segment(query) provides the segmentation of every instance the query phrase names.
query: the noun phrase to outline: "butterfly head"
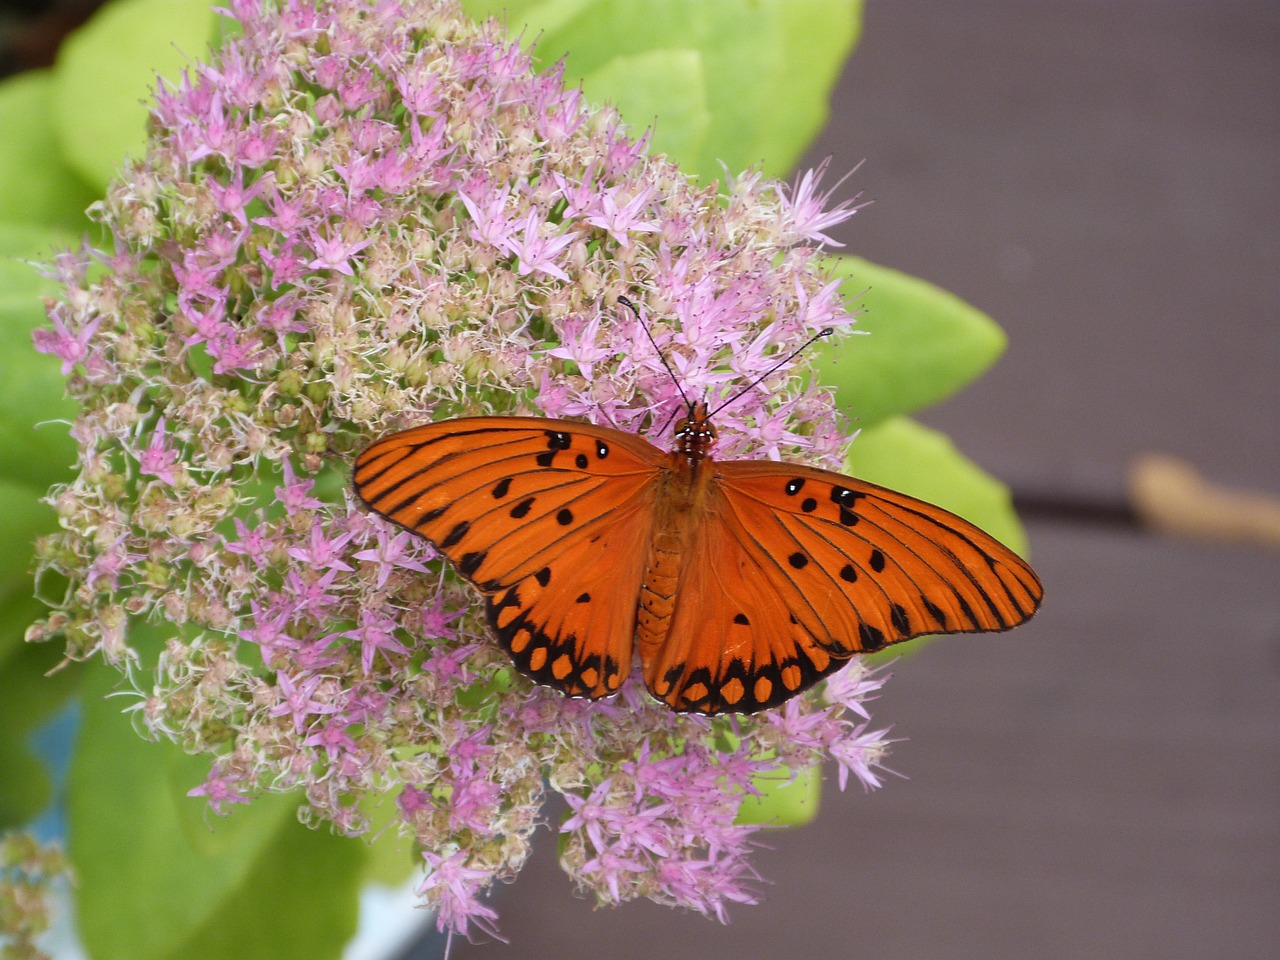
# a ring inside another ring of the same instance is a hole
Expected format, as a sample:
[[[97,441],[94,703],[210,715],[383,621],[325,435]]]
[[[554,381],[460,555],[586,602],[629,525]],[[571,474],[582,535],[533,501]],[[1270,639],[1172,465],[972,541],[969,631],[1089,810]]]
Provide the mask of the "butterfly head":
[[[700,401],[690,405],[689,415],[676,422],[675,437],[678,451],[682,453],[706,454],[717,440],[717,432],[710,420],[706,403]]]

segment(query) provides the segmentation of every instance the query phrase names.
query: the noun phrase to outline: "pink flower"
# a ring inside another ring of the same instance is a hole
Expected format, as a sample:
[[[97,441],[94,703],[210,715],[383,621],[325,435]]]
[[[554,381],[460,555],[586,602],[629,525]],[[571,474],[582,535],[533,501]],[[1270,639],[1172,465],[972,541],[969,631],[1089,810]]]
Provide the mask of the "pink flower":
[[[303,740],[303,745],[319,747],[324,751],[331,762],[356,748],[355,742],[347,732],[348,723],[340,719],[334,719],[325,723],[316,731]]]
[[[881,766],[881,761],[888,743],[884,736],[888,731],[884,729],[871,731],[863,724],[853,730],[845,737],[830,745],[829,753],[838,763],[837,777],[840,790],[845,790],[850,772],[857,777],[866,791],[880,787],[882,782],[875,769]]]
[[[147,446],[138,457],[140,470],[144,474],[154,476],[170,486],[176,482],[174,468],[179,462],[178,452],[169,445],[167,439],[165,418],[161,416]]]
[[[335,564],[319,575],[313,570],[290,569],[286,577],[286,596],[289,609],[294,616],[305,616],[319,620],[327,616],[330,608],[343,603],[337,592],[336,582],[342,567]]]
[[[801,239],[816,241],[838,247],[844,245],[828,236],[824,231],[852,217],[864,204],[858,204],[859,194],[833,207],[828,207],[832,196],[843,184],[848,175],[823,194],[819,195],[817,191],[830,162],[828,157],[816,169],[803,171],[790,191],[783,192],[783,222],[788,230]]]
[[[36,330],[33,334],[34,347],[40,352],[53,355],[62,361],[61,372],[64,376],[70,374],[77,364],[85,362],[88,356],[88,346],[101,322],[101,318],[94,318],[73,332],[63,321],[63,305],[56,305],[50,309],[49,317],[54,328],[52,332],[44,329]]]
[[[281,463],[285,484],[275,488],[276,497],[284,506],[287,512],[292,515],[304,510],[320,509],[324,505],[322,501],[310,495],[314,485],[314,480],[310,478],[299,479],[294,472],[291,461],[287,458]]]
[[[423,608],[420,615],[421,630],[424,636],[428,637],[451,640],[456,638],[456,631],[449,626],[462,615],[460,610],[447,610],[438,597],[436,602]]]
[[[329,571],[339,570],[349,572],[353,570],[352,566],[345,562],[342,549],[351,538],[351,533],[330,534],[318,519],[313,523],[309,540],[305,546],[288,548],[288,555],[306,564],[315,569]]]
[[[269,715],[275,717],[288,716],[293,720],[295,729],[300,732],[306,727],[308,716],[315,714],[322,715],[335,713],[340,708],[334,703],[315,699],[313,695],[323,678],[317,675],[307,676],[296,682],[288,673],[277,672],[277,680],[281,701],[269,709]]]
[[[325,234],[312,228],[309,232],[311,245],[316,255],[307,265],[312,269],[329,269],[348,276],[354,275],[349,261],[352,256],[372,243],[372,238],[349,239],[339,234]]]
[[[358,629],[342,634],[361,643],[361,662],[363,671],[366,675],[371,672],[375,655],[379,652],[406,655],[410,651],[395,638],[396,620],[372,611],[366,610],[361,612],[361,623]]]
[[[436,928],[467,935],[471,924],[502,941],[493,923],[497,918],[496,912],[484,905],[479,898],[480,891],[488,887],[494,879],[492,873],[483,869],[467,867],[467,851],[459,851],[446,857],[430,851],[424,851],[423,856],[429,867],[428,875],[418,890],[421,895],[433,894],[432,900],[440,905]]]
[[[246,804],[250,802],[249,797],[240,792],[238,778],[223,771],[220,764],[215,763],[203,784],[187,792],[188,797],[206,797],[211,808],[219,815],[223,815],[227,812],[224,808],[226,804]]]
[[[376,565],[377,571],[376,584],[379,588],[383,587],[394,570],[399,569],[409,570],[426,574],[428,570],[424,563],[412,556],[412,552],[423,552],[420,546],[421,541],[413,539],[407,531],[400,531],[393,536],[389,535],[386,526],[378,528],[378,543],[376,547],[355,553],[354,558]],[[429,556],[435,552],[428,546],[425,552]]]
[[[458,189],[457,195],[467,211],[474,225],[469,231],[469,236],[473,239],[502,249],[506,245],[512,224],[506,213],[509,192],[507,187],[493,190],[482,184],[479,188],[481,199],[473,200],[466,189]]]
[[[645,188],[620,206],[617,198],[619,187],[606,189],[598,198],[598,212],[585,218],[586,222],[603,229],[615,239],[621,248],[627,248],[630,243],[628,235],[632,233],[652,233],[658,231],[659,225],[657,221],[641,219],[641,214],[646,210],[653,192],[651,188]]]
[[[273,545],[274,541],[263,528],[250,529],[241,518],[234,518],[234,523],[239,539],[235,541],[225,540],[225,548],[231,553],[244,555],[255,561],[261,561]]]
[[[519,240],[507,235],[498,245],[518,258],[518,273],[523,276],[539,272],[568,282],[569,276],[554,263],[554,258],[576,239],[572,234],[550,235],[554,228],[549,226],[544,230],[544,221],[536,210],[531,210],[524,221]]]

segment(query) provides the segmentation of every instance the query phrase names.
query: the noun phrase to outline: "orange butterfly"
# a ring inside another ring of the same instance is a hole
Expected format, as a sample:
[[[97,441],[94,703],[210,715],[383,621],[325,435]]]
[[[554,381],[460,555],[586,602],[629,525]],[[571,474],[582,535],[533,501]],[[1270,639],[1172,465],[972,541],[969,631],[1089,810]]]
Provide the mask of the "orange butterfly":
[[[676,426],[674,451],[664,452],[639,436],[587,423],[524,417],[477,417],[441,421],[382,438],[357,457],[354,490],[372,511],[429,540],[484,597],[490,625],[520,673],[571,696],[598,698],[615,694],[629,670],[637,643],[648,691],[676,711],[749,712],[776,706],[840,668],[848,658],[924,634],[1006,630],[1031,618],[1043,596],[1040,581],[1025,561],[975,526],[932,504],[830,471],[769,461],[715,461],[709,454],[717,436],[704,403],[696,403]]]

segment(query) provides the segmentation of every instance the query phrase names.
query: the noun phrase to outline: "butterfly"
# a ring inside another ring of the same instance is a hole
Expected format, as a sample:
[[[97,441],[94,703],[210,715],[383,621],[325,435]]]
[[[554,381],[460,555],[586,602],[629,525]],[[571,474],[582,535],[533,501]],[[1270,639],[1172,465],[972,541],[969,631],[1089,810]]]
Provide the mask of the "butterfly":
[[[974,525],[934,505],[842,474],[806,466],[761,460],[715,460],[709,455],[717,437],[705,403],[698,402],[676,424],[674,449],[666,452],[637,435],[584,422],[508,416],[450,419],[387,435],[358,455],[352,479],[356,494],[371,511],[428,540],[483,597],[492,631],[521,674],[570,696],[596,699],[614,694],[629,673],[637,647],[648,692],[676,712],[752,712],[776,706],[812,686],[854,656],[925,634],[1008,630],[1032,617],[1044,593],[1036,574],[1020,557]]]

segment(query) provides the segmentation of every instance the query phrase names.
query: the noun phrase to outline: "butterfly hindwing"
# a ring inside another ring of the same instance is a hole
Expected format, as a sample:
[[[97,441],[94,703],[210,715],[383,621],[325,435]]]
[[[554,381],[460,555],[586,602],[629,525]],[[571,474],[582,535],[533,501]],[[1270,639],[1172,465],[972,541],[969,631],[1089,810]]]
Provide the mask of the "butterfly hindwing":
[[[755,548],[745,530],[725,520],[723,497],[713,489],[707,517],[694,532],[683,567],[670,626],[662,643],[653,648],[640,647],[645,679],[650,692],[675,710],[707,713],[752,712],[781,704],[844,664],[822,647],[792,614],[771,563]]]
[[[645,498],[638,498],[624,513],[595,533],[574,539],[555,557],[525,580],[485,597],[488,618],[501,646],[509,653],[518,670],[535,681],[555,687],[571,696],[599,697],[614,693],[630,671],[636,610],[652,517]]]
[[[635,612],[653,517],[653,486],[663,454],[640,437],[583,423],[522,418],[468,418],[435,423],[380,439],[356,460],[354,489],[371,510],[429,540],[484,595],[489,619],[499,640],[522,673],[571,695],[597,697],[613,693],[630,670]],[[608,570],[608,589],[602,589],[601,572]]]

